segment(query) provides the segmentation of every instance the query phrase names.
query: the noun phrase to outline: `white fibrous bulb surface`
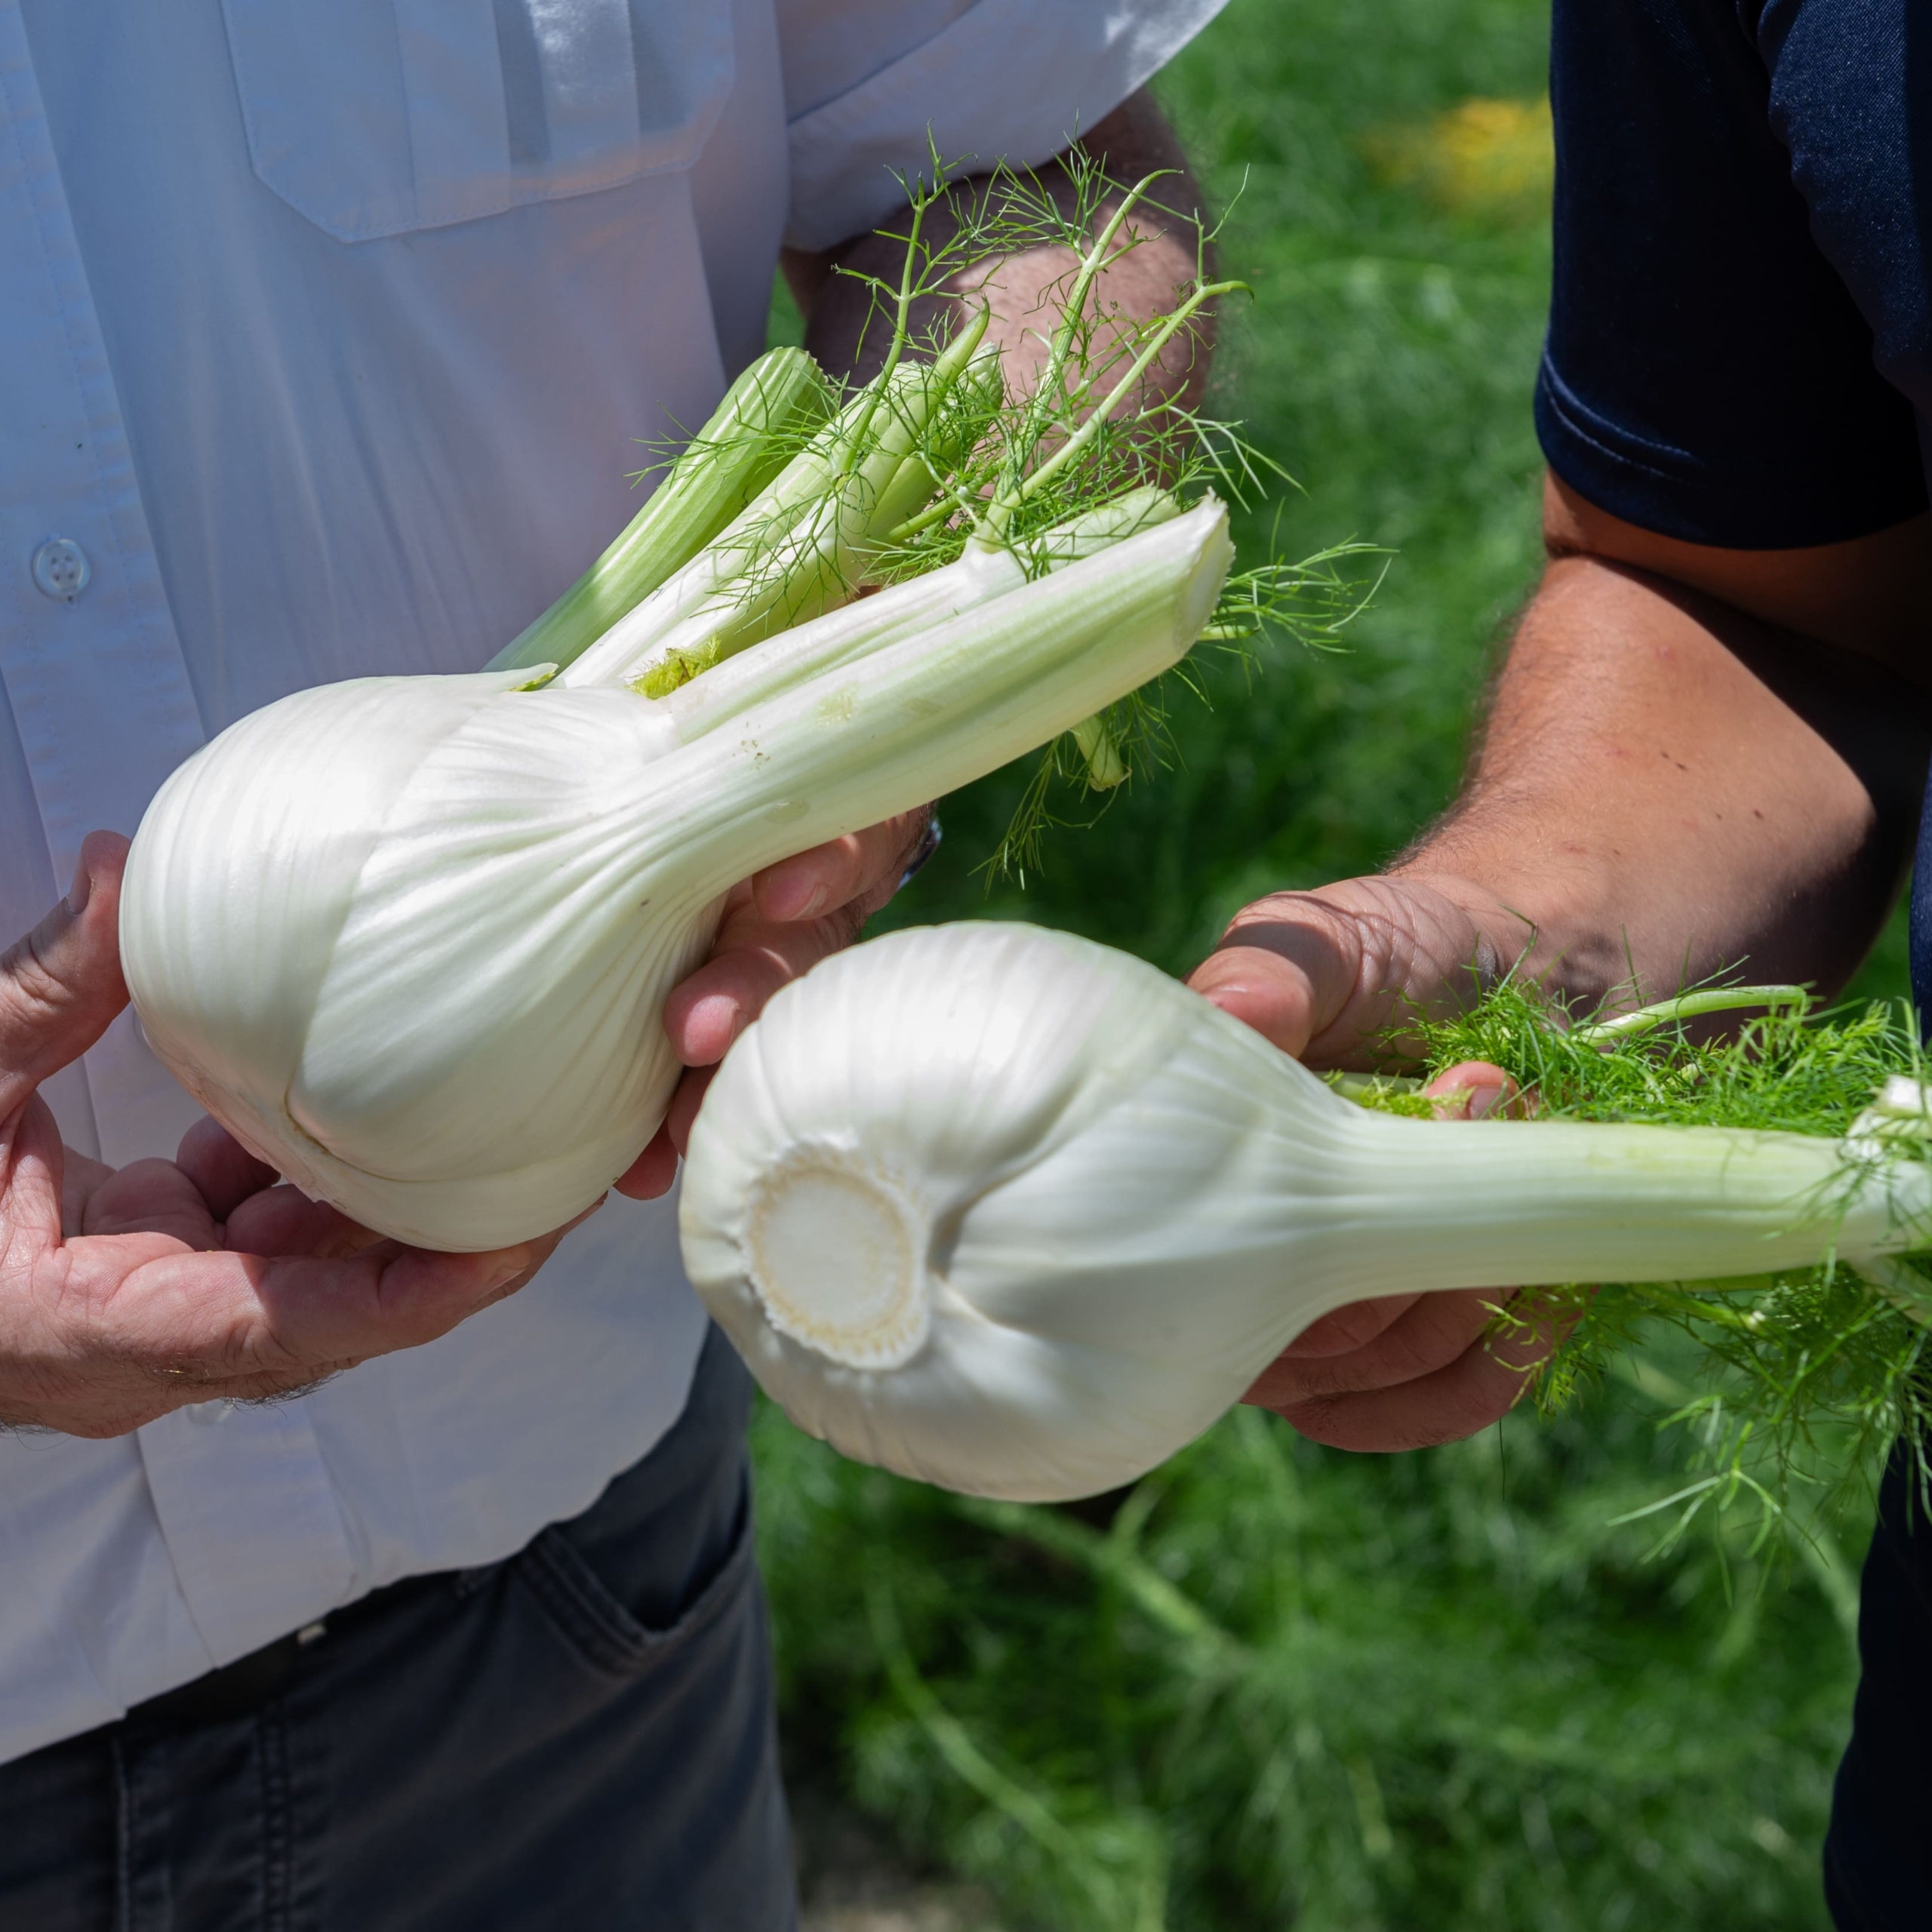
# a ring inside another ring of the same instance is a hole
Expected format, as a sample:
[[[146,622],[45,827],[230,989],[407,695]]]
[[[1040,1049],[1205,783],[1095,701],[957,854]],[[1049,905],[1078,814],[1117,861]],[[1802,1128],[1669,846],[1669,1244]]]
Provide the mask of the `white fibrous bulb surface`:
[[[1076,1497],[1129,1483],[1208,1427],[1310,1322],[1343,1304],[1383,1294],[1583,1280],[1702,1280],[1887,1251],[1924,1239],[1930,1200],[1924,1165],[1862,1166],[1829,1137],[1556,1121],[1431,1122],[1364,1110],[1197,995],[1138,960],[1069,935],[991,922],[897,932],[827,961],[779,995],[728,1056],[695,1123],[680,1208],[686,1266],[701,1295],[766,1389],[801,1426],[855,1458],[965,1492],[1027,1501]]]
[[[121,926],[126,975],[145,1034],[165,1065],[247,1146],[303,1189],[380,1233],[438,1249],[487,1250],[542,1235],[591,1206],[651,1139],[679,1072],[660,1024],[665,995],[707,952],[728,887],[788,854],[912,808],[1046,742],[1177,662],[1206,623],[1229,562],[1225,512],[1212,500],[1031,580],[1010,555],[979,554],[780,634],[657,700],[620,685],[533,688],[528,669],[460,676],[366,679],[300,692],[238,722],[177,771],[150,806],[130,855]]]
[[[676,742],[667,721],[624,691],[521,693],[515,673],[366,681],[320,688],[270,706],[232,728],[168,782],[143,824],[123,905],[122,946],[144,1030],[158,1054],[216,1118],[303,1190],[380,1231],[426,1244],[480,1250],[528,1238],[580,1212],[637,1154],[642,1126],[660,1115],[678,1070],[650,1001],[700,956],[709,935],[706,903],[660,877],[658,918],[643,917],[638,844],[651,817],[652,776]]]

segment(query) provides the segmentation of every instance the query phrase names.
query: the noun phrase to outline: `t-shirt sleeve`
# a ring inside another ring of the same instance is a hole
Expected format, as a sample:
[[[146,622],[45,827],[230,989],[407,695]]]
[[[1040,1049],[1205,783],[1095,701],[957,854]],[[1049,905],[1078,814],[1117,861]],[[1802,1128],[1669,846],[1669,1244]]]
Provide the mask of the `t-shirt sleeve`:
[[[1538,433],[1552,468],[1586,497],[1635,525],[1694,542],[1738,548],[1795,547],[1851,538],[1906,519],[1927,504],[1912,405],[1873,366],[1872,331],[1813,236],[1810,217],[1768,118],[1769,75],[1732,0],[1555,0],[1551,88],[1558,140],[1552,317],[1534,402]]]
[[[1046,161],[1142,85],[1221,9],[1226,0],[780,0],[779,23],[789,121],[792,191],[787,242],[817,251],[875,226],[905,200],[896,175],[927,171],[929,137],[943,158],[986,169],[1001,160],[1024,167]]]

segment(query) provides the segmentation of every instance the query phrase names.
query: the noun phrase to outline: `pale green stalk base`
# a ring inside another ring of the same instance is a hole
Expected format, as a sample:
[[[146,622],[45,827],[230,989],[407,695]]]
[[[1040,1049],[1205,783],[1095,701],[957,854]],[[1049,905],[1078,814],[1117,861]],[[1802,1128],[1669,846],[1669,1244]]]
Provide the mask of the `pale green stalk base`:
[[[559,676],[564,685],[626,685],[660,697],[746,647],[844,602],[857,589],[875,541],[932,496],[938,483],[921,450],[948,398],[968,371],[985,326],[983,314],[933,365],[896,367],[863,389],[681,576],[638,606]]]
[[[627,528],[574,585],[490,661],[486,670],[569,666],[645,597],[657,589],[713,540],[785,467],[798,439],[832,412],[831,387],[813,359],[802,350],[782,347],[769,351],[746,369]]]
[[[1207,620],[1231,558],[1224,509],[1211,498],[1191,512],[848,664],[739,711],[703,705],[706,728],[686,755],[712,764],[707,776],[680,773],[681,848],[691,857],[715,844],[722,884],[803,848],[877,822],[963,785],[1041,743],[1180,661]],[[762,688],[753,666],[746,692]]]

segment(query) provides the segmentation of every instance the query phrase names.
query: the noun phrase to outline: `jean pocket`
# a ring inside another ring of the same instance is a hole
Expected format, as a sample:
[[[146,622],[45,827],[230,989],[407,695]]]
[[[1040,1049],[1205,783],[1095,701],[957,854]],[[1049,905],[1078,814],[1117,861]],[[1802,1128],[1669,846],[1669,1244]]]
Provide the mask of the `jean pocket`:
[[[476,220],[522,204],[579,195],[690,165],[715,121],[734,78],[731,8],[718,0],[223,0],[227,36],[253,167],[263,183],[326,233],[349,242]]]
[[[515,1575],[529,1588],[566,1641],[595,1669],[611,1675],[638,1677],[668,1660],[728,1614],[746,1592],[755,1571],[755,1543],[749,1487],[743,1495],[731,1536],[717,1565],[669,1625],[658,1629],[645,1623],[615,1594],[577,1547],[555,1526],[544,1531],[512,1561]]]

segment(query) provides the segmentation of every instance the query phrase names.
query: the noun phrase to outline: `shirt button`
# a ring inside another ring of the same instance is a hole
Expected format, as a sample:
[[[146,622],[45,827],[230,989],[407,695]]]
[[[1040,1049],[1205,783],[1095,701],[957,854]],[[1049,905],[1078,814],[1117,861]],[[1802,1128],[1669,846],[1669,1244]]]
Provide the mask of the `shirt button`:
[[[199,1403],[184,1405],[183,1412],[191,1423],[203,1427],[220,1423],[235,1407],[232,1401],[223,1398]]]
[[[91,579],[91,562],[81,545],[70,538],[54,536],[42,543],[32,555],[31,573],[36,587],[49,598],[72,602],[85,590]]]

